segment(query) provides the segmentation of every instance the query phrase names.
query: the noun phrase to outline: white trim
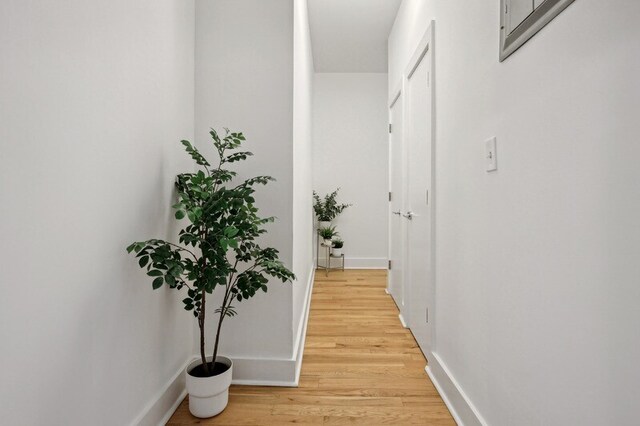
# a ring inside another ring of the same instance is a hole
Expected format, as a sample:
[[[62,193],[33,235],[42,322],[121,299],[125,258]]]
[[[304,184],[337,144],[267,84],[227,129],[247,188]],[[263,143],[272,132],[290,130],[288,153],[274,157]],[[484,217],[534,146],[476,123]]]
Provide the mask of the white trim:
[[[232,359],[234,364],[232,384],[243,385],[295,387],[298,386],[307,328],[313,286],[315,274],[315,266],[312,261],[311,270],[308,275],[308,283],[301,320],[297,331],[291,358],[252,358],[235,356],[231,354],[223,354]]]
[[[462,389],[449,370],[437,354],[432,352],[429,358],[429,363],[425,370],[454,418],[454,419],[459,426],[487,426],[487,423],[469,398]]]
[[[308,280],[307,291],[305,295],[305,305],[301,320],[295,347],[294,348],[294,354],[296,355],[295,378],[295,386],[298,387],[306,339],[306,334],[310,309],[311,299],[315,278],[315,272],[316,270],[314,262],[312,262],[311,269]]]
[[[403,304],[402,301],[403,300],[397,300],[397,297],[392,293],[389,294],[392,296],[392,299],[397,307],[399,312],[403,312],[404,308],[405,309]]]
[[[388,258],[361,258],[345,257],[345,269],[388,269]]]
[[[389,109],[392,109],[395,104],[400,97],[402,93],[402,80],[401,80],[396,84],[395,88],[391,93],[389,97],[390,100],[389,105]]]
[[[406,329],[409,328],[405,319],[401,312],[398,316],[402,326]]]
[[[410,79],[424,57],[431,48],[432,48],[434,28],[435,21],[432,20],[415,50],[405,70],[405,79]]]
[[[166,413],[160,422],[156,424],[164,425],[168,422],[179,406],[187,396],[187,394],[186,385],[185,387],[182,391],[179,396],[172,405]],[[154,423],[150,423],[148,424],[152,424]],[[186,382],[186,377],[185,380]]]
[[[402,80],[400,80],[397,85],[399,87],[395,91],[396,94],[390,96],[391,100],[388,111],[388,122],[390,126],[390,130],[388,134],[387,154],[388,164],[388,170],[387,183],[389,195],[389,200],[387,204],[388,226],[388,241],[392,242],[392,208],[391,210],[393,193],[392,180],[392,154],[394,137],[393,136],[393,127],[391,126],[398,124],[393,122],[393,107],[401,96],[402,92]],[[387,294],[391,295],[392,280],[390,271],[387,275],[387,286],[385,290]],[[392,253],[391,244],[388,244],[387,249],[387,256],[389,260],[387,267],[389,270],[390,259],[392,259]]]
[[[306,318],[308,317],[308,313],[310,301],[310,297],[314,280],[315,272],[315,266],[312,261],[311,269],[307,275],[307,283],[306,290],[304,298],[304,305],[303,310],[301,314],[301,319],[298,325],[298,328],[296,332],[296,338],[293,349],[293,354],[297,354],[299,352],[301,344],[303,345],[304,336],[303,336],[306,323]]]
[[[397,308],[399,313],[399,317],[401,322],[402,323],[404,328],[408,328],[404,319],[404,317],[402,317],[402,311],[401,306],[396,299],[396,295],[395,297],[392,292],[391,293],[388,289],[384,289],[386,293],[391,296],[391,300],[393,301]]]
[[[253,358],[236,356],[225,354],[223,355],[233,360],[233,373],[232,384],[241,385],[270,386],[296,387],[297,385],[295,378],[296,361],[293,356],[289,358]]]
[[[131,426],[153,426],[166,423],[186,396],[185,378],[184,372],[188,365],[193,359],[189,358],[167,382],[158,393],[157,392],[148,404],[144,408],[131,424]]]
[[[403,81],[406,85],[424,58],[429,54],[430,60],[428,75],[431,109],[430,119],[431,123],[431,183],[428,206],[431,217],[431,227],[430,250],[431,263],[430,279],[432,284],[428,290],[427,299],[432,302],[427,305],[430,320],[427,326],[430,332],[430,337],[427,348],[421,348],[426,352],[431,352],[436,346],[437,339],[436,320],[437,301],[436,296],[437,283],[436,278],[436,243],[437,233],[436,226],[437,216],[436,212],[437,194],[437,180],[436,173],[437,165],[436,102],[435,93],[436,89],[435,76],[435,21],[431,20],[429,25],[413,53],[405,69]],[[411,317],[412,289],[410,284],[403,287],[403,309],[407,314],[408,324],[411,329]],[[410,266],[410,256],[406,256],[404,264]],[[409,108],[403,108],[403,114],[410,114]],[[408,95],[406,87],[402,90]],[[404,124],[408,120],[403,120]]]
[[[389,144],[387,156],[388,160],[388,183],[389,193],[396,192],[395,197],[400,197],[404,199],[404,164],[404,143],[402,138],[398,139],[398,128],[393,133],[389,133]],[[404,91],[404,76],[401,76],[395,86],[395,89],[389,97],[391,100],[388,113],[389,117],[389,122],[396,126],[400,125],[401,133],[404,138],[404,110],[405,108],[403,95]],[[393,153],[393,146],[399,144],[402,150],[401,163],[399,168],[403,176],[401,180],[402,184],[400,188],[393,188],[392,184],[393,174],[395,169]],[[400,311],[403,304],[397,300],[394,290],[401,286],[404,293],[404,285],[402,282],[398,283],[393,283],[393,274],[390,269],[389,261],[386,266],[389,271],[387,274],[387,294],[391,295],[393,300]],[[392,261],[394,254],[392,251],[393,231],[393,210],[391,207],[392,204],[390,200],[387,211],[387,236],[389,243],[387,250],[389,260]],[[395,123],[393,119],[393,112],[397,103],[400,110],[400,123]],[[400,230],[400,251],[404,252],[404,233]],[[400,203],[400,211],[403,207],[402,203]]]

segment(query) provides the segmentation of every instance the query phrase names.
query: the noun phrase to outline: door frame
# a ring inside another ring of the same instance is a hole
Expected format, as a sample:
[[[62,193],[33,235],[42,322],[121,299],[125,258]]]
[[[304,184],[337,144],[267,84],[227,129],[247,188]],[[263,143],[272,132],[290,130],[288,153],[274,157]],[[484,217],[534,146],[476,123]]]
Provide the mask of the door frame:
[[[401,128],[404,128],[405,113],[403,78],[397,84],[389,97],[390,101],[388,107],[388,121],[391,127],[388,139],[388,167],[389,173],[388,186],[389,194],[392,194],[392,174],[394,169],[392,152],[393,148],[392,144],[399,141],[394,141],[393,128],[397,123],[393,123],[393,109],[396,103],[400,102],[401,114]],[[404,328],[408,328],[407,322],[406,299],[404,291],[404,273],[402,276],[402,282],[394,284],[391,271],[392,263],[390,268],[388,268],[386,293],[391,295],[399,311],[399,319]],[[388,240],[390,243],[388,247],[388,255],[389,263],[393,259],[392,252],[392,231],[393,215],[391,205],[391,199],[389,199],[388,210]],[[398,301],[391,290],[399,285],[402,286],[402,300]],[[400,245],[403,258],[402,266],[404,262],[405,233],[401,231],[400,236],[401,240]],[[406,160],[405,151],[403,148],[401,161],[403,172],[406,170]],[[403,174],[402,179],[403,185],[401,189],[403,200],[404,198],[405,187],[404,185],[405,177]],[[404,140],[400,141],[404,146]],[[404,135],[404,129],[401,134]],[[399,207],[402,210],[404,206]]]
[[[436,210],[437,195],[436,150],[436,104],[435,43],[435,21],[432,20],[413,53],[406,67],[402,77],[403,94],[406,95],[406,84],[418,67],[425,56],[430,55],[429,81],[431,109],[431,189],[428,206],[431,217],[431,239],[429,243],[431,269],[429,278],[432,284],[427,295],[430,299],[428,325],[430,332],[429,350],[425,353],[429,363],[436,346],[436,290],[437,284],[436,275],[436,223],[437,219]],[[411,287],[404,285],[403,292],[406,300],[411,304]],[[407,117],[407,111],[403,107],[403,125],[405,125]],[[411,329],[410,318],[404,318],[409,321],[408,325]]]

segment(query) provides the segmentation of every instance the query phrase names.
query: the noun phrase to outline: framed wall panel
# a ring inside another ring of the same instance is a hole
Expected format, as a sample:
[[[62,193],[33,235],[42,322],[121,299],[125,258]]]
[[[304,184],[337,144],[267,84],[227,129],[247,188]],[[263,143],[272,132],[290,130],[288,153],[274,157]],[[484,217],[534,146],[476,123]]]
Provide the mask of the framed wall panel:
[[[500,61],[503,61],[532,37],[575,0],[501,0],[500,41]]]

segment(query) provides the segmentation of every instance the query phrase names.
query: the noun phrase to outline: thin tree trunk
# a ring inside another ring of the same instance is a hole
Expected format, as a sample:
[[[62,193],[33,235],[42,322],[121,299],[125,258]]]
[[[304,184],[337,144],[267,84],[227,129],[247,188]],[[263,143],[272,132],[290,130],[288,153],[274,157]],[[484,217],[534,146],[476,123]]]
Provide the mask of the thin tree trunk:
[[[221,311],[217,329],[215,340],[213,356],[213,364],[215,368],[215,363],[217,356],[219,343],[222,324],[225,316],[225,313],[226,307],[223,303],[223,307]]]
[[[205,300],[206,294],[203,289],[202,294],[201,307],[199,320],[200,338],[200,352],[201,360],[203,365],[204,371],[207,376],[210,375],[209,367],[206,361],[205,348],[205,316],[206,308]],[[213,361],[215,363],[215,357]]]

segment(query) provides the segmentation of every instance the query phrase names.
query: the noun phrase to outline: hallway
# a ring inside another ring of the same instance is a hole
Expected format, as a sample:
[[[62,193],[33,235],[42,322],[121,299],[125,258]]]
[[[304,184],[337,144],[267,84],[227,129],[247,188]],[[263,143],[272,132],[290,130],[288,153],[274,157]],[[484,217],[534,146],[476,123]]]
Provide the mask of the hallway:
[[[187,399],[182,403],[168,423],[172,426],[196,424],[215,425],[279,425],[286,424],[333,425],[354,424],[379,425],[384,424],[407,425],[455,425],[446,407],[424,371],[425,360],[409,331],[402,328],[394,301],[385,293],[386,281],[386,270],[348,270],[343,272],[332,272],[327,278],[320,272],[316,273],[299,388],[231,386],[229,407],[217,417],[207,420],[196,419],[189,414]]]

